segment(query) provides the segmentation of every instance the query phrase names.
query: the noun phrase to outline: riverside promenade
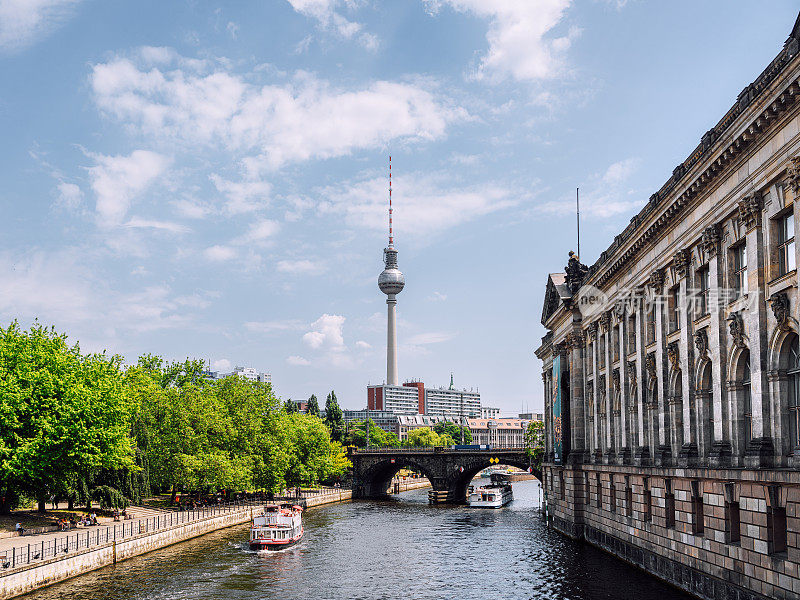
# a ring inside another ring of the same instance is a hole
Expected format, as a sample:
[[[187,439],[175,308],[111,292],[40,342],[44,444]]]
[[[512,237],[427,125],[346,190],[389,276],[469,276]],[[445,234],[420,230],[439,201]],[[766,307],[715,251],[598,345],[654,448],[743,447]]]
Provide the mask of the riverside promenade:
[[[264,505],[265,500],[259,499],[241,502],[234,502],[188,510],[168,510],[134,509],[148,514],[143,517],[93,526],[81,527],[65,532],[51,532],[19,537],[0,538],[0,600],[10,598],[155,550],[218,530],[248,522],[254,509]],[[351,489],[323,488],[318,491],[304,493],[299,497],[274,498],[275,502],[291,501],[301,504],[308,508],[352,499]],[[404,486],[403,490],[415,488]]]

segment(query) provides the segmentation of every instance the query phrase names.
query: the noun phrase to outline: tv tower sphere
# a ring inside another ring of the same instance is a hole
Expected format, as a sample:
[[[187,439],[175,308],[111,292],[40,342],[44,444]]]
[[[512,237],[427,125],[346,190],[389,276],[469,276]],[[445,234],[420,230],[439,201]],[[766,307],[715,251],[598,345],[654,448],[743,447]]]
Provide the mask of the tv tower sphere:
[[[397,263],[397,258],[398,252],[392,245],[384,249],[384,256],[385,268],[378,278],[378,285],[381,291],[388,295],[394,295],[399,293],[403,290],[405,282],[403,273],[399,269]]]

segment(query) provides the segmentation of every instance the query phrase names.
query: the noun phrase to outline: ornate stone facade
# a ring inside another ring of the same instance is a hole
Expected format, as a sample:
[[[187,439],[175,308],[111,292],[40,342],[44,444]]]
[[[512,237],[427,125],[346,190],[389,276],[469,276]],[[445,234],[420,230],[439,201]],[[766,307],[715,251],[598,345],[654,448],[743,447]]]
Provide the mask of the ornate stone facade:
[[[746,87],[720,122],[702,136],[700,143],[591,266],[580,272],[580,289],[598,288],[607,303],[583,317],[568,297],[546,302],[542,322],[548,332],[536,353],[546,372],[545,407],[546,454],[544,468],[549,510],[559,530],[586,539],[648,569],[660,569],[659,576],[702,597],[790,598],[800,592],[800,485],[800,301],[794,264],[800,264],[800,229],[786,231],[787,224],[800,225],[800,17],[782,51],[756,81]],[[556,376],[569,383],[561,400],[570,406],[564,426],[573,445],[562,463],[554,462],[552,450],[552,382]],[[593,342],[571,359],[583,361],[576,370],[562,359],[560,373],[554,373],[553,354],[578,328]],[[563,499],[553,482],[564,480],[567,487]],[[547,285],[551,290],[564,275],[553,274]],[[715,582],[711,587],[686,584],[707,579]]]

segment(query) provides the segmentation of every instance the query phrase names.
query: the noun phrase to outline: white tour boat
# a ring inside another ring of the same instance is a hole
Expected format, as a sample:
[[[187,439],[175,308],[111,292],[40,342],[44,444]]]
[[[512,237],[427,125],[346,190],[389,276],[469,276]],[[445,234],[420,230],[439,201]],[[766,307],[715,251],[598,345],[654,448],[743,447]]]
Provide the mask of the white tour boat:
[[[511,484],[498,481],[493,475],[491,483],[472,489],[469,494],[467,502],[470,507],[487,508],[499,508],[509,503],[513,500],[513,494]]]
[[[268,505],[264,507],[262,514],[253,516],[251,526],[249,544],[251,550],[278,550],[292,546],[302,539],[304,532],[302,521],[302,507],[296,505],[285,504],[281,505]]]

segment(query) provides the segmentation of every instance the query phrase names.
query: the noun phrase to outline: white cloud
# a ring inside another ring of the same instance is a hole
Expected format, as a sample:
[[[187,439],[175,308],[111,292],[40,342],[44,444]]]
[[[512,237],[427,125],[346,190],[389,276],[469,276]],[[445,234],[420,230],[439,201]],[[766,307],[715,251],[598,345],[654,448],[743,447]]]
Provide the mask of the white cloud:
[[[643,200],[638,190],[628,188],[628,181],[640,164],[640,160],[636,158],[628,158],[612,164],[604,171],[593,176],[586,186],[580,188],[580,202],[581,216],[602,219],[610,218],[637,210],[642,206]],[[575,195],[544,203],[536,208],[537,214],[548,213],[558,215],[574,214],[575,208]]]
[[[196,64],[174,57],[166,64],[148,63],[139,59],[119,58],[94,66],[91,79],[95,102],[102,111],[145,136],[168,139],[194,150],[198,144],[216,145],[239,154],[250,178],[255,180],[262,169],[279,167],[290,162],[345,156],[358,149],[381,147],[393,140],[431,140],[443,137],[449,124],[469,117],[464,109],[454,106],[429,82],[376,81],[357,89],[339,89],[309,73],[297,72],[291,80],[277,85],[257,85],[250,83],[251,73],[243,76],[220,70],[211,70],[206,63]],[[268,188],[241,187],[212,177],[214,184],[238,206],[246,210],[254,200],[268,193]]]
[[[83,199],[83,193],[79,186],[75,184],[65,182],[61,182],[57,187],[59,194],[57,202],[57,205],[71,211],[77,210],[81,206]]]
[[[203,253],[207,259],[216,262],[222,262],[231,260],[237,256],[237,252],[236,249],[222,245],[214,245],[204,250]]]
[[[210,179],[218,191],[227,197],[228,201],[227,208],[230,213],[235,214],[250,212],[267,206],[271,189],[271,185],[267,182],[259,181],[252,181],[234,182],[226,180],[215,174],[211,174]]]
[[[609,166],[602,178],[603,182],[609,184],[617,184],[625,182],[633,173],[641,162],[636,158],[630,158],[614,163]]]
[[[0,50],[7,51],[19,50],[32,44],[47,35],[71,16],[75,7],[83,0],[0,0]]]
[[[235,242],[241,245],[249,245],[262,243],[269,238],[277,234],[280,229],[280,224],[275,221],[267,219],[263,219],[253,223],[245,234],[238,238]]]
[[[238,24],[237,24],[233,22],[228,22],[226,28],[226,29],[233,39],[236,41],[239,28]]]
[[[212,371],[223,372],[227,372],[231,370],[232,365],[231,361],[225,358],[212,361],[211,365]]]
[[[301,356],[292,355],[292,356],[287,357],[286,361],[289,365],[294,366],[307,366],[311,364],[310,361]]]
[[[336,9],[341,5],[355,5],[354,0],[287,0],[295,11],[307,17],[315,19],[323,30],[332,31],[345,39],[354,39],[370,50],[376,50],[379,44],[376,36],[363,31],[363,25],[349,20],[340,14]]]
[[[343,325],[346,320],[344,316],[324,314],[311,325],[312,330],[303,335],[303,341],[311,348],[317,350],[324,348],[331,350],[340,351],[344,349]]]
[[[372,345],[365,341],[361,340],[360,340],[355,343],[356,348],[360,349],[361,350],[368,350],[372,348]]]
[[[143,150],[137,150],[127,156],[106,156],[98,154],[90,155],[96,160],[96,165],[88,169],[92,188],[96,196],[96,208],[98,224],[105,227],[120,225],[135,198],[142,193],[160,176],[165,172],[171,161],[166,157],[154,152]]]
[[[396,235],[427,236],[516,205],[519,201],[518,196],[505,187],[492,184],[461,186],[450,183],[451,177],[444,174],[435,175],[414,174],[395,177],[393,184],[396,199],[394,223]],[[342,214],[351,226],[364,227],[379,231],[386,230],[386,179],[380,176],[374,178],[327,187],[319,192],[323,200],[319,204],[318,209],[321,214],[335,213]]]
[[[298,275],[304,275],[317,274],[322,272],[324,268],[321,264],[305,259],[300,260],[282,260],[277,262],[276,269],[280,272]]]
[[[140,228],[160,230],[172,233],[185,233],[190,231],[189,227],[176,223],[167,221],[142,219],[137,217],[133,217],[123,225],[129,228]]]
[[[475,72],[475,77],[496,80],[510,76],[518,81],[554,78],[562,66],[562,56],[579,32],[574,28],[565,36],[554,38],[549,34],[562,20],[572,0],[506,0],[498,1],[476,0],[426,0],[426,4],[434,12],[445,3],[457,11],[470,13],[489,21],[489,28],[486,36],[489,46]]]
[[[436,301],[446,301],[447,297],[448,296],[437,291],[434,291],[432,295],[428,297],[429,300]]]
[[[0,254],[0,277],[4,282],[0,289],[0,320],[19,319],[24,322],[37,318],[44,324],[52,324],[80,339],[102,338],[105,344],[119,336],[188,326],[194,319],[193,306],[174,294],[168,286],[137,287],[135,292],[126,292],[111,288],[108,279],[93,263],[92,257],[83,249],[67,249],[58,252],[32,251],[16,256],[6,252]]]
[[[424,333],[413,335],[409,337],[408,342],[411,345],[427,345],[441,343],[451,340],[454,336],[454,334],[446,332],[427,332]]]

